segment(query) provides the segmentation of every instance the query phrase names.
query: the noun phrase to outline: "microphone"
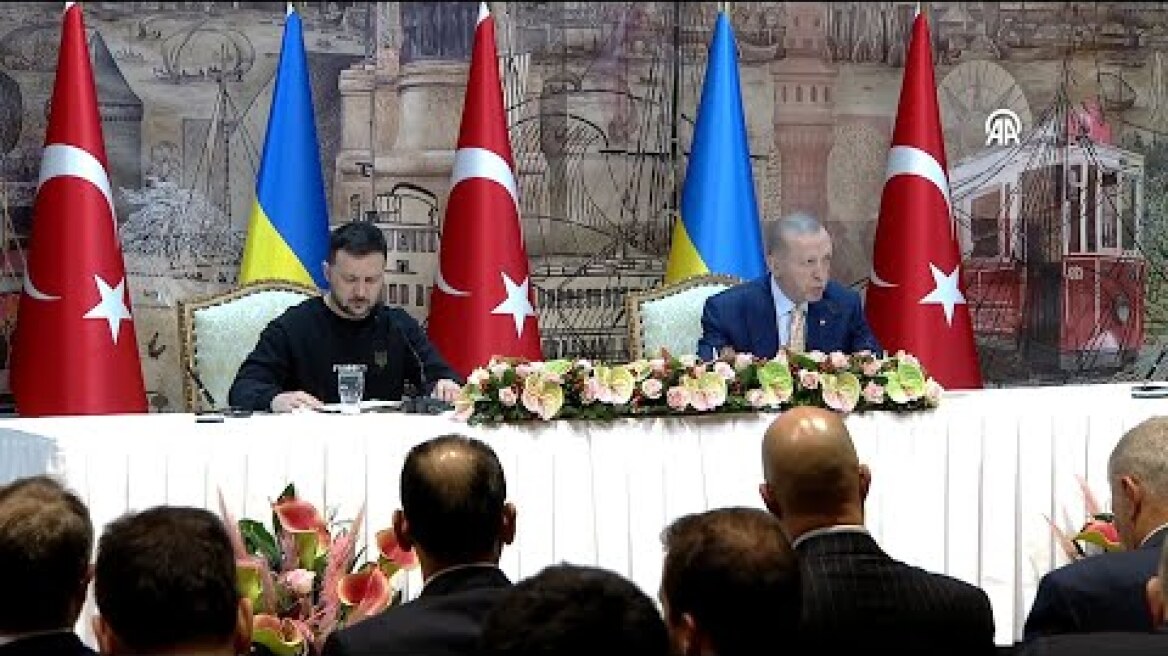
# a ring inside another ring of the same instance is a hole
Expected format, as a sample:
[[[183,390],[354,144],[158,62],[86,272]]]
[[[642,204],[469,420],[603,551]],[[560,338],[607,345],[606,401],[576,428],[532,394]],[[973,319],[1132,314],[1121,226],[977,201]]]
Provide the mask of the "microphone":
[[[402,410],[409,413],[437,414],[448,408],[446,404],[439,400],[430,398],[428,390],[428,383],[425,364],[410,338],[389,313],[388,307],[384,311],[388,321],[395,329],[402,339],[413,358],[417,366],[420,390],[407,396],[407,386],[412,387],[412,383],[406,383],[403,373],[403,396]]]

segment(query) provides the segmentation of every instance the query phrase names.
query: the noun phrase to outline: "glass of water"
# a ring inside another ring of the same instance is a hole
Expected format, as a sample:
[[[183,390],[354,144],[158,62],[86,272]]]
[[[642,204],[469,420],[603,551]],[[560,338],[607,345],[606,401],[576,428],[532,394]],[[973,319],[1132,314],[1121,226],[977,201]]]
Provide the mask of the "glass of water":
[[[333,367],[337,374],[338,392],[342,413],[347,414],[358,414],[360,410],[360,404],[364,391],[364,375],[366,367],[362,364],[338,364]]]

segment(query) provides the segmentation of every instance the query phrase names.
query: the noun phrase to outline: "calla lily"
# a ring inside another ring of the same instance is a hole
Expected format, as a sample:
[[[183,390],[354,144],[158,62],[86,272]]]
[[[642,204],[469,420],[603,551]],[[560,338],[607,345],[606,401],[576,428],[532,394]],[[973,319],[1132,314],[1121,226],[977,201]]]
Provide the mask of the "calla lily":
[[[368,563],[361,571],[344,576],[338,583],[338,597],[342,603],[353,608],[348,615],[348,621],[350,625],[355,622],[375,614],[387,608],[391,600],[392,590],[388,576],[378,567]]]
[[[861,395],[861,389],[859,381],[854,374],[847,372],[836,374],[827,374],[822,377],[822,392],[825,405],[834,410],[842,412],[851,412],[856,406]]]
[[[250,600],[254,607],[258,602],[263,590],[259,564],[254,557],[236,559],[236,584],[240,596]]]
[[[412,550],[403,550],[399,544],[393,529],[385,529],[377,532],[376,540],[380,555],[379,560],[379,565],[387,576],[391,576],[397,569],[413,566],[416,562],[416,556]]]
[[[787,363],[776,359],[767,362],[758,369],[758,378],[761,389],[780,403],[785,403],[792,395],[794,388],[794,381]]]
[[[260,614],[253,617],[253,632],[252,641],[261,644],[271,651],[275,656],[297,656],[305,651],[306,643],[301,631],[292,621],[265,614]]]
[[[324,519],[313,504],[296,498],[288,498],[273,505],[273,510],[285,530],[292,532],[301,532],[314,531],[325,524]]]
[[[1106,551],[1114,551],[1122,548],[1115,525],[1105,518],[1097,516],[1087,523],[1074,539],[1096,545]]]
[[[295,537],[299,566],[305,569],[313,569],[315,559],[326,550],[332,541],[322,516],[312,504],[293,497],[273,505],[273,510],[283,529]]]

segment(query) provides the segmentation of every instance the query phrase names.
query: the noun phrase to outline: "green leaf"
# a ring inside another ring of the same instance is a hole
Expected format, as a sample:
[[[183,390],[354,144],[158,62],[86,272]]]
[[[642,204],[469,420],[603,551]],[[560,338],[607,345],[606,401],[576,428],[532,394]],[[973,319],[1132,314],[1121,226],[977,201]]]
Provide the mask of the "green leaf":
[[[240,532],[245,542],[245,546],[249,553],[262,556],[273,569],[279,569],[281,557],[279,548],[273,535],[259,522],[245,518],[238,521]]]

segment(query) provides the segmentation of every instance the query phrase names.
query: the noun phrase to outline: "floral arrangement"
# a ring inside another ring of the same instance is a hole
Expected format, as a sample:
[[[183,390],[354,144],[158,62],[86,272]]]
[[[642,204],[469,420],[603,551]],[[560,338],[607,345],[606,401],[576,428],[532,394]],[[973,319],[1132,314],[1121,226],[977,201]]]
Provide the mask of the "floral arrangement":
[[[1078,530],[1074,532],[1064,530],[1048,518],[1048,522],[1067,558],[1072,561],[1107,552],[1122,550],[1121,544],[1112,513],[1103,511],[1094,494],[1090,489],[1083,478],[1079,477],[1078,482],[1083,495],[1087,517]],[[1064,512],[1064,518],[1067,524],[1071,523]]]
[[[400,550],[391,528],[377,532],[378,560],[359,563],[355,540],[363,528],[364,507],[351,522],[327,521],[312,504],[297,497],[294,486],[289,484],[272,505],[272,531],[253,519],[232,520],[220,497],[221,512],[231,533],[237,560],[237,581],[241,594],[251,600],[253,609],[253,645],[259,646],[276,656],[304,656],[319,653],[331,631],[358,622],[400,602],[400,590],[395,590],[392,582],[395,573],[416,563],[413,553]]]
[[[926,374],[916,357],[903,352],[884,357],[865,351],[854,354],[811,352],[805,353],[782,350],[771,359],[741,353],[705,362],[692,355],[673,356],[663,350],[660,357],[623,364],[592,363],[586,360],[558,360],[542,362],[497,358],[471,373],[465,385],[453,395],[455,417],[473,423],[496,423],[536,419],[604,419],[633,416],[778,410],[795,406],[819,406],[842,412],[873,410],[912,411],[937,407],[943,388]]]

